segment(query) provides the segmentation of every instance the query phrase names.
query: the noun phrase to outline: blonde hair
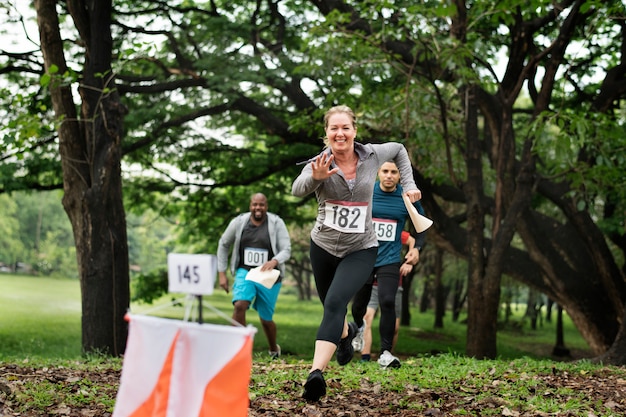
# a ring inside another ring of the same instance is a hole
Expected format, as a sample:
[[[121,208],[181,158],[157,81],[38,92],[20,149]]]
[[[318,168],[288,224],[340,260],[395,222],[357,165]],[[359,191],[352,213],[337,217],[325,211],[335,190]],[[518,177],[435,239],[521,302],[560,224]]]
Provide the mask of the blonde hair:
[[[324,129],[328,128],[328,123],[331,116],[338,113],[342,113],[347,114],[351,118],[353,127],[356,129],[357,125],[357,119],[355,114],[353,110],[349,107],[345,105],[339,105],[330,108],[324,115]],[[323,139],[325,146],[329,146],[328,139],[325,135]]]

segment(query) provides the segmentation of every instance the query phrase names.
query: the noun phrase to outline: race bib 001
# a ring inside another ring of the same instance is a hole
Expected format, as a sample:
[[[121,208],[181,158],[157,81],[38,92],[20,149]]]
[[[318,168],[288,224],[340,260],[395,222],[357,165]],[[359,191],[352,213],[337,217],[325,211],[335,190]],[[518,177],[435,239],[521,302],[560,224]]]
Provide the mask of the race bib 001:
[[[397,225],[397,220],[387,219],[373,218],[373,226],[376,234],[379,241],[396,241]]]
[[[267,249],[251,248],[244,248],[244,257],[243,264],[247,266],[258,266],[262,265],[268,261],[268,257],[269,253]]]
[[[324,225],[344,233],[365,233],[365,225],[368,203],[366,202],[351,202],[343,201],[329,200],[325,202],[325,214]]]

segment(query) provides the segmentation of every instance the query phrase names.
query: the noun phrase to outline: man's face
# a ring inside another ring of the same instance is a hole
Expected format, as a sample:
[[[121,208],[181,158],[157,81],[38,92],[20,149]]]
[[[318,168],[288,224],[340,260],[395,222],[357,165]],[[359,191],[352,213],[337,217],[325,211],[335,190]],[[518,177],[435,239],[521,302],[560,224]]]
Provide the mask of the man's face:
[[[386,192],[391,192],[395,190],[397,185],[400,180],[400,174],[398,169],[395,163],[390,162],[386,162],[381,165],[378,172],[378,176],[380,181],[380,189]]]
[[[258,221],[262,221],[266,217],[267,209],[267,201],[265,197],[261,195],[256,195],[251,198],[250,204],[250,211],[253,218]]]

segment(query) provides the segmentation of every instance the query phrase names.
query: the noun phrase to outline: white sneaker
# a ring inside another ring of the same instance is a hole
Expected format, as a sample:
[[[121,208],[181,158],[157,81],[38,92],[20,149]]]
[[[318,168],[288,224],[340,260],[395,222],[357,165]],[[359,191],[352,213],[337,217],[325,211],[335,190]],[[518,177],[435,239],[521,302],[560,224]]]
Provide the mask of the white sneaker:
[[[359,328],[355,337],[352,342],[352,345],[354,349],[354,351],[358,352],[362,351],[362,350],[364,346],[364,331],[366,324],[365,320],[364,319],[363,324],[363,325]]]
[[[378,360],[379,365],[384,369],[389,368],[398,368],[401,366],[400,361],[397,357],[393,356],[389,351],[385,350],[380,356]]]
[[[281,354],[281,349],[279,345],[277,343],[277,351],[269,351],[269,353],[271,360],[274,360],[279,358]]]

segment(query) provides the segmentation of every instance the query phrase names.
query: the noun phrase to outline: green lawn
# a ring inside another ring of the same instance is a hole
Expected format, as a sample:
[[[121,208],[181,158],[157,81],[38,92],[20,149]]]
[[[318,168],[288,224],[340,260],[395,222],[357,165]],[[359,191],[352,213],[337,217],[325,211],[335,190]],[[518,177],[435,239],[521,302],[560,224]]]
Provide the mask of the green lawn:
[[[73,359],[81,356],[80,314],[80,290],[78,281],[6,274],[0,274],[0,318],[0,360],[18,360],[28,358]],[[321,316],[321,305],[317,298],[310,301],[299,301],[291,289],[285,287],[279,299],[275,315],[278,328],[278,340],[284,355],[290,355],[295,359],[311,359],[315,336]],[[432,312],[420,313],[413,307],[411,326],[402,327],[396,351],[399,355],[420,357],[435,352],[448,352],[464,354],[466,329],[465,324],[452,322],[449,314],[444,320],[444,329],[434,329]],[[514,327],[500,331],[498,337],[498,353],[501,358],[508,359],[528,357],[541,358],[549,357],[555,340],[555,323],[544,323],[535,331],[529,330],[526,323],[521,329]],[[135,304],[131,306],[132,313],[153,315],[181,319],[185,317],[186,305],[190,305],[182,295],[173,294],[163,297],[151,305]],[[227,324],[232,311],[229,295],[218,289],[213,295],[203,297],[203,320],[207,322]],[[587,345],[569,319],[565,317],[565,345],[581,356],[589,355]],[[255,311],[250,310],[248,314],[249,323],[258,329],[254,343],[255,356],[267,356],[268,346]],[[377,321],[375,321],[373,351],[377,352],[378,342]],[[197,319],[197,302],[190,307],[191,319]],[[523,308],[519,307],[516,314],[522,314]]]
[[[71,358],[80,357],[81,352],[80,319],[81,311],[79,282],[74,280],[43,278],[9,274],[0,274],[0,318],[0,359],[37,357],[48,358]]]
[[[402,367],[392,372],[379,370],[378,363],[354,361],[348,366],[339,366],[332,360],[327,369],[328,399],[318,410],[332,410],[332,415],[355,415],[354,404],[372,416],[393,415],[414,416],[441,409],[444,415],[474,416],[501,415],[557,415],[582,417],[622,415],[623,382],[626,378],[623,368],[605,366],[587,361],[554,361],[550,357],[555,338],[555,323],[544,323],[535,331],[528,330],[527,324],[505,326],[498,334],[498,360],[477,360],[464,356],[466,327],[445,317],[443,329],[433,329],[433,315],[412,309],[411,326],[401,328],[396,354],[402,357]],[[118,358],[82,357],[80,351],[80,294],[78,281],[0,274],[0,364],[11,370],[6,378],[14,393],[11,406],[16,415],[46,415],[68,405],[75,416],[84,410],[103,409],[108,416],[113,410],[117,388],[117,376],[123,362]],[[279,361],[271,361],[267,353],[267,344],[255,311],[249,313],[249,323],[259,329],[254,341],[254,359],[250,385],[251,415],[261,415],[268,410],[281,410],[282,415],[300,415],[306,407],[301,398],[302,384],[309,370],[315,335],[322,311],[318,300],[299,301],[288,287],[280,295],[275,317],[279,330],[278,337],[284,354]],[[132,313],[183,319],[188,304],[193,317],[197,317],[197,305],[186,303],[182,295],[167,295],[152,305],[132,305]],[[227,324],[232,310],[229,295],[218,289],[214,295],[204,297],[203,317],[208,322]],[[586,344],[567,317],[565,321],[565,344],[579,357],[590,356]],[[47,371],[66,381],[60,385],[49,379]],[[519,324],[524,308],[519,306],[513,321]],[[373,351],[377,352],[378,338],[376,330]]]

